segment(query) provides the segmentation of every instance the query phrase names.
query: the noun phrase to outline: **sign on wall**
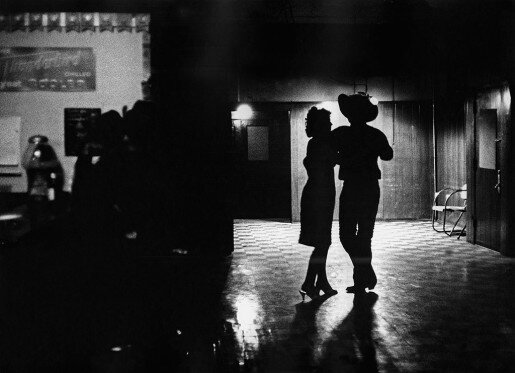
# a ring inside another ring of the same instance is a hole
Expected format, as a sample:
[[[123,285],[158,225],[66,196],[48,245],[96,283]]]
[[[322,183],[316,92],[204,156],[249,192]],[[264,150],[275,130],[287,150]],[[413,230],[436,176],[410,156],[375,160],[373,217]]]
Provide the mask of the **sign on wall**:
[[[92,48],[52,48],[48,47],[40,48],[17,47],[7,48],[0,47],[0,91],[52,91],[71,92],[94,91],[96,78],[95,73],[95,57]]]
[[[78,156],[86,143],[91,142],[98,141],[98,134],[97,121],[101,114],[101,109],[97,108],[64,108],[64,122],[65,126],[64,130],[65,136],[65,156]],[[93,152],[92,151],[90,155],[99,155]]]
[[[21,118],[14,116],[8,116],[4,117],[0,117],[0,166],[18,166],[20,159],[20,130]]]

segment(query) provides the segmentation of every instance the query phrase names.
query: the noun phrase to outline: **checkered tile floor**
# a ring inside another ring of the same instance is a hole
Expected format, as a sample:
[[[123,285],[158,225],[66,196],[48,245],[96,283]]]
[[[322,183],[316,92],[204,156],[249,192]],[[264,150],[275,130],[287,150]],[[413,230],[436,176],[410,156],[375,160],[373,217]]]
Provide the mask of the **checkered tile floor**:
[[[345,372],[515,372],[515,260],[503,257],[497,252],[434,232],[427,221],[377,222],[373,242],[373,263],[379,283],[373,293],[357,298],[345,292],[345,288],[352,284],[352,266],[338,239],[338,222],[333,225],[333,243],[329,252],[327,272],[332,285],[340,293],[322,302],[302,302],[298,290],[304,277],[311,248],[298,244],[299,224],[245,220],[235,222],[235,249],[222,301],[225,323],[223,337],[219,344],[221,363],[225,370],[294,372],[298,371]]]

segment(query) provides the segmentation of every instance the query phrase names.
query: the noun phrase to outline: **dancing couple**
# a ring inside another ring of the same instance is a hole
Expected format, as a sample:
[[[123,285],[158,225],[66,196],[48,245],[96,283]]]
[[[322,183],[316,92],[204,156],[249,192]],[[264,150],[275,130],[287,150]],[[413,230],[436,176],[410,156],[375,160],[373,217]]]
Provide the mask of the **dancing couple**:
[[[326,270],[326,262],[328,250],[331,244],[331,232],[335,200],[334,165],[339,164],[339,179],[344,181],[339,203],[339,230],[340,240],[344,248],[349,255],[354,267],[353,276],[354,284],[346,289],[348,293],[360,293],[374,288],[377,280],[372,264],[371,242],[378,207],[380,191],[378,181],[382,177],[376,159],[389,160],[393,159],[393,152],[384,133],[366,123],[374,120],[378,114],[378,108],[371,96],[362,93],[351,95],[342,94],[337,98],[340,110],[350,123],[350,126],[343,126],[331,131],[330,112],[324,109],[310,108],[306,120],[306,135],[310,138],[304,163],[308,176],[301,198],[301,229],[299,243],[310,246],[314,248],[309,261],[305,280],[300,290],[303,301],[306,295],[312,299],[319,297],[321,291],[326,297],[337,294],[328,281]]]

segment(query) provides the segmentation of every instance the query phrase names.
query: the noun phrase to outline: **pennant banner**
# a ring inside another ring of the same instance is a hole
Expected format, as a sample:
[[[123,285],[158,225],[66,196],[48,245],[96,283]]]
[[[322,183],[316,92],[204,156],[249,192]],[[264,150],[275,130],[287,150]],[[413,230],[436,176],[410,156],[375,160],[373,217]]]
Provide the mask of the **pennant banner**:
[[[114,14],[106,13],[101,13],[99,16],[99,28],[100,32],[108,31],[113,33],[114,29]]]
[[[85,32],[89,31],[93,32],[98,31],[102,32],[107,31],[112,32],[116,29],[119,32],[131,32],[134,30],[138,32],[148,33],[150,28],[150,15],[146,13],[133,14],[127,13],[116,13],[70,12],[62,13],[58,12],[42,13],[26,13],[0,14],[0,32],[31,31],[42,31],[46,29],[48,32],[66,30],[66,32]]]
[[[132,22],[133,18],[131,14],[123,13],[118,13],[117,15],[116,13],[117,24],[117,28],[118,32],[122,32],[126,31],[128,32],[132,32]]]
[[[0,31],[9,31],[10,29],[10,16],[8,15],[0,14]]]
[[[31,13],[29,16],[29,29],[30,31],[43,30],[43,14],[41,13]]]
[[[61,29],[61,17],[60,13],[49,13],[47,17],[47,30],[51,32],[52,31],[60,31]]]
[[[79,32],[81,31],[80,18],[81,17],[80,13],[66,13],[66,32],[69,32],[74,31]]]
[[[16,13],[18,14],[13,14],[11,17],[11,31],[20,31],[25,29],[25,14],[23,13]]]
[[[94,17],[94,13],[83,13],[81,14],[80,23],[80,29],[82,32],[87,31],[95,31]]]

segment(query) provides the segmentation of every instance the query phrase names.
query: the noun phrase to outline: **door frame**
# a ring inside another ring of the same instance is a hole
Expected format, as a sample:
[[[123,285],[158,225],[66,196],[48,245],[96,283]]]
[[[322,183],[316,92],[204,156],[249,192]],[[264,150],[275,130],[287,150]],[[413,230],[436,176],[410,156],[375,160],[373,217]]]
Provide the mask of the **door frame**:
[[[268,102],[263,102],[241,101],[232,106],[236,109],[231,112],[232,139],[233,157],[233,162],[236,162],[238,157],[241,159],[246,159],[246,155],[248,150],[247,133],[248,122],[256,120],[263,120],[270,119],[275,123],[276,119],[275,115],[279,113],[287,115],[287,121],[285,121],[283,130],[288,130],[288,147],[286,153],[288,156],[288,161],[284,164],[288,170],[287,179],[291,180],[292,169],[291,168],[291,114],[290,107],[280,103]],[[288,215],[281,216],[259,217],[236,217],[236,219],[275,219],[279,221],[292,221],[292,212],[290,207],[288,209]],[[243,104],[247,105],[253,110],[249,118],[242,118],[238,117],[236,108]],[[239,130],[244,136],[243,144],[236,144],[236,132],[235,122],[240,122]],[[285,188],[284,191],[288,190],[288,207],[291,206],[293,196],[292,195],[291,182],[288,182],[288,189]],[[264,126],[256,125],[269,128],[269,136],[279,130],[269,125]],[[277,138],[269,138],[269,147]],[[264,162],[258,160],[254,162]]]
[[[509,203],[513,201],[514,193],[509,189],[512,189],[515,164],[510,164],[510,156],[513,152],[512,147],[512,132],[511,128],[514,121],[511,115],[511,99],[506,101],[505,97],[510,97],[509,84],[505,82],[494,86],[471,89],[464,105],[466,133],[467,187],[468,191],[467,210],[467,242],[477,244],[476,183],[476,172],[478,163],[477,152],[477,120],[480,109],[498,109],[498,138],[502,139],[498,146],[498,169],[501,173],[501,184],[499,230],[500,253],[506,256],[515,256],[515,249],[512,244],[514,235],[509,232],[515,228],[512,210]],[[489,95],[492,97],[490,106],[484,104],[484,97]],[[498,99],[492,98],[499,94]]]

